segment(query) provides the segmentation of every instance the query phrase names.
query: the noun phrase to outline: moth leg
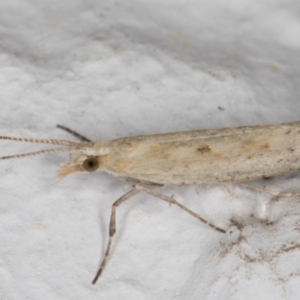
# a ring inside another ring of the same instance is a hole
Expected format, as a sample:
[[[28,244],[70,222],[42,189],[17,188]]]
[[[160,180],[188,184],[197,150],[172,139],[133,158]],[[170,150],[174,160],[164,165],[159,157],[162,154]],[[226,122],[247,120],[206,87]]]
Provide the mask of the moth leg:
[[[80,140],[84,142],[92,142],[92,141],[84,136],[69,128],[65,126],[61,125],[58,124],[56,127],[65,131],[69,133],[74,136]]]
[[[175,200],[172,195],[171,197],[170,197],[158,192],[155,190],[147,188],[146,186],[140,185],[136,184],[138,185],[134,185],[134,188],[138,190],[142,191],[164,201],[168,202],[168,203],[177,205],[177,206],[202,222],[212,228],[220,232],[225,233],[226,233],[226,230],[223,229],[214,225],[208,221],[203,218],[202,217]]]
[[[110,252],[111,246],[113,239],[114,236],[116,232],[116,210],[118,206],[119,206],[127,200],[132,197],[138,193],[139,193],[139,190],[133,188],[133,189],[126,193],[113,203],[112,207],[111,214],[109,229],[109,238],[105,253],[99,269],[93,281],[92,280],[92,284],[95,284],[101,275],[106,265]]]
[[[229,184],[224,183],[226,184],[223,184],[223,185],[228,193],[231,194],[231,191],[228,185]]]
[[[299,197],[300,195],[300,193],[294,192],[290,192],[284,193],[286,192],[280,192],[267,189],[253,186],[248,184],[241,183],[237,184],[248,189],[256,191],[267,194],[278,197],[282,197],[286,198],[293,197]]]

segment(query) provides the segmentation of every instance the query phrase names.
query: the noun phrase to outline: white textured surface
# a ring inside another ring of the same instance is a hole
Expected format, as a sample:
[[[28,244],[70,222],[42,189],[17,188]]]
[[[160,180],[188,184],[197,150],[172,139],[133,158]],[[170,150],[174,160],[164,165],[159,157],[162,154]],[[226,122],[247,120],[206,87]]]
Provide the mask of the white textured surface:
[[[300,5],[298,1],[276,0],[202,1],[89,1],[1,0],[0,5],[0,134],[43,138],[73,138],[55,128],[55,124],[64,124],[93,139],[110,139],[125,136],[214,127],[283,122],[299,119],[300,111]],[[111,204],[130,187],[107,174],[84,174],[71,176],[61,181],[55,181],[55,171],[66,155],[54,155],[0,162],[0,299],[186,299],[300,299],[300,253],[299,200],[293,199],[267,203],[268,196],[233,187],[230,194],[222,187],[198,187],[198,195],[194,187],[162,189],[167,194],[175,194],[177,199],[221,227],[232,226],[225,235],[213,231],[176,208],[145,195],[138,196],[124,204],[118,211],[117,233],[111,256],[103,276],[95,286],[90,284],[103,256],[108,236],[108,226]],[[38,145],[1,142],[0,156],[39,149]],[[298,179],[267,181],[274,190],[299,187]],[[275,224],[267,226],[259,219],[271,218]],[[230,218],[235,218],[241,226],[230,225]]]

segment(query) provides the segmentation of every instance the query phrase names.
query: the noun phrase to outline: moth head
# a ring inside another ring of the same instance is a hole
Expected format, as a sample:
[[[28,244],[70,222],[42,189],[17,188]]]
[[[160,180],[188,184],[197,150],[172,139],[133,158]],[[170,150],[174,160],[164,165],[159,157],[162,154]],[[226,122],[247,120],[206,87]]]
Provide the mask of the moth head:
[[[58,170],[57,172],[57,176],[58,178],[62,178],[70,174],[78,172],[82,172],[86,171],[89,172],[93,172],[99,170],[100,170],[101,164],[101,158],[97,156],[93,156],[89,157],[82,156],[76,157],[78,158],[74,160],[71,155],[71,159],[67,162],[62,164]]]
[[[111,149],[105,145],[107,143],[99,141],[101,142],[82,144],[78,146],[71,152],[69,161],[61,165],[57,173],[57,178],[62,178],[70,174],[77,172],[93,172],[102,169],[104,156],[107,156]]]
[[[36,155],[54,153],[69,153],[70,155],[69,161],[62,164],[58,170],[57,175],[58,178],[62,178],[70,174],[77,172],[93,172],[97,170],[101,170],[103,159],[110,151],[109,147],[107,147],[107,143],[100,141],[96,142],[92,142],[78,133],[63,126],[59,125],[56,126],[70,133],[83,141],[84,142],[76,142],[64,140],[50,139],[40,139],[24,138],[5,136],[0,136],[0,139],[7,140],[11,140],[15,141],[24,142],[44,144],[49,144],[56,145],[56,148],[45,149],[38,151],[14,155],[0,157],[0,159],[5,159],[18,158]]]

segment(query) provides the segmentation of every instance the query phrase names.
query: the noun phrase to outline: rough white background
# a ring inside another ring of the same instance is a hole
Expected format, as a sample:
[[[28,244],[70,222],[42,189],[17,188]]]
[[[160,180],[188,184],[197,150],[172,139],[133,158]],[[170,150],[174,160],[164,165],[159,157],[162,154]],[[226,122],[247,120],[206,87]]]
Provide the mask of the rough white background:
[[[1,0],[0,6],[0,134],[31,137],[74,139],[67,134],[55,128],[56,124],[64,124],[93,139],[110,139],[126,136],[205,128],[282,122],[300,119],[300,2],[292,0],[255,0],[203,1],[169,0],[162,1],[32,0]],[[223,236],[178,209],[146,195],[136,196],[118,209],[117,233],[111,256],[102,277],[94,287],[91,282],[98,268],[106,246],[111,204],[131,187],[109,175],[101,173],[73,175],[61,181],[54,180],[58,165],[68,159],[66,155],[50,155],[0,162],[0,300],[25,299],[44,300],[91,299],[300,299],[300,199],[284,199],[268,202],[270,197],[235,187],[228,191],[223,187],[198,187],[198,194],[194,187],[161,189],[168,195],[174,194],[178,200],[228,231]],[[36,150],[42,146],[0,141],[0,156]],[[296,176],[257,183],[266,184],[272,189],[283,190],[300,187]],[[259,221],[267,218],[274,222],[271,226]]]

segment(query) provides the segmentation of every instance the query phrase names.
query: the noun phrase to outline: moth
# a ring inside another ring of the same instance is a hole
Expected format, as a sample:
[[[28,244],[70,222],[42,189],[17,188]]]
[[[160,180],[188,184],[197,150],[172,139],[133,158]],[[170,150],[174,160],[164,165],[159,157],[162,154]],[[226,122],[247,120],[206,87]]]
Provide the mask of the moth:
[[[250,126],[210,129],[120,138],[109,141],[98,140],[94,142],[73,130],[61,125],[56,126],[77,137],[81,142],[53,139],[39,139],[5,136],[0,136],[0,139],[31,143],[50,144],[58,147],[27,153],[0,157],[0,159],[5,159],[26,157],[35,155],[55,153],[68,153],[70,157],[68,161],[61,165],[57,173],[58,178],[62,178],[73,173],[84,172],[104,171],[131,183],[132,188],[126,193],[114,202],[112,206],[107,247],[99,269],[92,283],[95,284],[105,268],[109,256],[113,238],[116,232],[116,209],[127,200],[142,191],[169,203],[174,204],[202,222],[220,232],[226,232],[226,230],[209,222],[174,199],[157,191],[159,187],[166,185],[176,186],[189,185],[241,183],[266,177],[270,177],[295,171],[300,169],[300,121],[272,125]],[[289,193],[281,193],[280,196],[290,196]]]

